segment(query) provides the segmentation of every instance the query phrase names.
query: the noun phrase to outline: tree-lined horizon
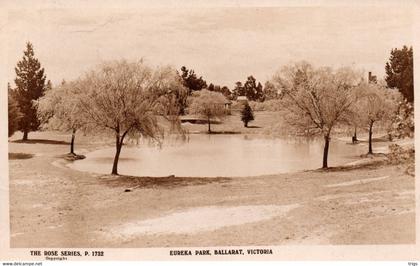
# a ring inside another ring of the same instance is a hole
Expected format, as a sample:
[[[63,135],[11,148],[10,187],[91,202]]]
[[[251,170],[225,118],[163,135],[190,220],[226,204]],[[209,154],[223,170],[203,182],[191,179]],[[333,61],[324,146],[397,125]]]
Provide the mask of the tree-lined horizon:
[[[15,88],[8,87],[9,111],[9,137],[17,130],[23,131],[23,140],[27,140],[29,132],[43,128],[71,133],[70,153],[74,154],[74,145],[76,133],[81,130],[93,135],[98,131],[111,133],[115,139],[115,153],[112,174],[118,174],[118,161],[124,142],[127,138],[146,138],[161,142],[165,127],[159,119],[164,117],[172,129],[180,129],[179,117],[187,112],[201,116],[207,120],[209,134],[211,130],[211,120],[226,115],[224,104],[241,96],[246,96],[249,101],[254,102],[272,101],[283,112],[287,127],[296,134],[305,134],[320,135],[324,138],[323,168],[328,168],[328,158],[331,136],[336,128],[348,126],[353,127],[355,136],[358,128],[369,133],[369,154],[373,154],[372,139],[377,121],[389,124],[390,130],[403,128],[410,132],[414,129],[414,123],[404,123],[412,114],[412,104],[414,100],[412,48],[392,49],[389,61],[385,66],[387,75],[384,82],[370,83],[359,70],[347,67],[335,69],[327,67],[315,67],[304,61],[286,65],[277,72],[263,85],[250,74],[244,83],[238,81],[234,89],[207,82],[202,76],[198,76],[194,70],[183,67],[178,71],[169,67],[152,68],[140,61],[131,62],[125,60],[106,62],[93,68],[75,80],[67,81],[58,86],[53,86],[46,78],[45,72],[35,55],[32,44],[28,42],[22,60],[17,63],[16,72]],[[251,107],[245,104],[241,118],[245,125],[254,118]]]

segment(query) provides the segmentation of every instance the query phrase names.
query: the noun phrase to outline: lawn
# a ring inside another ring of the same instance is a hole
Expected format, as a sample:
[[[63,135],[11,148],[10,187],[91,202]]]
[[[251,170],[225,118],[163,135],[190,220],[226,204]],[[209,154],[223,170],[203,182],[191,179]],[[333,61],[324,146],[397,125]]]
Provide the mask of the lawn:
[[[319,170],[264,176],[241,178],[197,178],[173,177],[159,178],[101,175],[73,170],[67,167],[68,162],[62,156],[68,152],[68,135],[49,132],[35,132],[30,134],[31,142],[25,143],[12,141],[20,137],[19,132],[9,140],[10,195],[11,247],[150,247],[244,245],[335,244],[407,244],[415,242],[415,207],[414,178],[406,174],[402,166],[388,165],[383,161],[365,159],[362,164],[323,171]],[[99,139],[93,142],[89,136],[79,135],[76,144],[76,152],[82,155],[113,143]],[[261,130],[276,119],[257,114],[257,119],[252,125],[262,126],[248,130]],[[239,129],[241,124],[235,122],[228,130]]]

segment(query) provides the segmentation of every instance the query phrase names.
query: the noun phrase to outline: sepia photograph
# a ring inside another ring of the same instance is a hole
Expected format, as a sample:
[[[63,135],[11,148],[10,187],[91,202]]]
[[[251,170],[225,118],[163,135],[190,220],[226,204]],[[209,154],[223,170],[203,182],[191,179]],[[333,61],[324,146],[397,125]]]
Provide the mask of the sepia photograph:
[[[106,256],[104,248],[165,249],[159,256],[163,258],[225,259],[230,257],[268,259],[284,256],[278,249],[290,247],[343,247],[384,246],[416,247],[415,138],[414,56],[417,3],[410,1],[359,2],[321,1],[324,5],[312,5],[297,1],[245,4],[235,1],[223,1],[223,5],[186,4],[178,1],[155,5],[118,1],[112,5],[74,5],[51,1],[49,5],[15,6],[5,9],[2,29],[5,84],[1,96],[8,115],[2,123],[8,134],[1,151],[5,156],[2,178],[5,211],[1,215],[7,225],[2,236],[11,250],[23,249],[36,260],[66,260]]]

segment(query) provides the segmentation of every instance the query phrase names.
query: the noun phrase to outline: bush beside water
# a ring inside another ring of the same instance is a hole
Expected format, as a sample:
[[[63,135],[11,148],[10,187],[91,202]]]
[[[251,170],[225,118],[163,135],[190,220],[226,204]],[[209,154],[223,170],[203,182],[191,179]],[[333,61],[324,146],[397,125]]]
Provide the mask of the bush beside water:
[[[391,164],[400,164],[406,166],[406,173],[412,176],[416,175],[415,174],[415,152],[414,147],[411,147],[405,148],[399,145],[395,144],[391,144],[389,147],[390,151],[388,155],[388,159]]]

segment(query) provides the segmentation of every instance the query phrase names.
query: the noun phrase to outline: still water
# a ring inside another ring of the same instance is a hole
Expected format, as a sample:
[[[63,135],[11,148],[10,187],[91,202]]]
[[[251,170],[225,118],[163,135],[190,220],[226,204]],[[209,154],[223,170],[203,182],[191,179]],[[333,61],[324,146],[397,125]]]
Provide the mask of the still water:
[[[264,175],[320,168],[322,163],[323,145],[323,140],[297,140],[273,138],[265,138],[257,136],[241,135],[190,135],[188,142],[167,142],[160,148],[145,144],[137,146],[124,146],[122,150],[119,165],[119,173],[125,175],[148,176],[165,176],[172,175],[187,177],[238,177]],[[88,153],[86,159],[74,162],[69,166],[77,170],[109,174],[111,170],[115,148],[108,148]],[[366,152],[366,145],[352,145],[333,139],[330,145],[329,166],[342,165],[360,159],[359,155]]]

